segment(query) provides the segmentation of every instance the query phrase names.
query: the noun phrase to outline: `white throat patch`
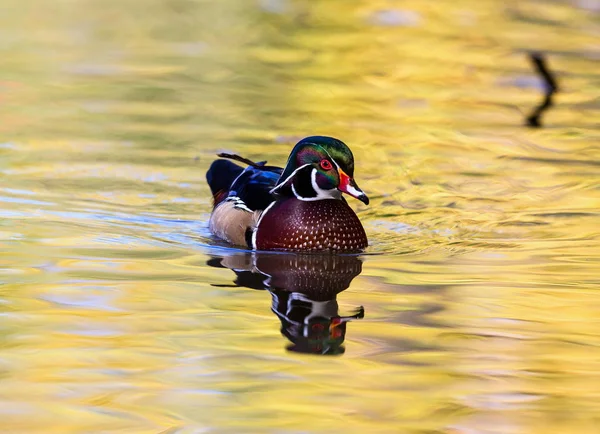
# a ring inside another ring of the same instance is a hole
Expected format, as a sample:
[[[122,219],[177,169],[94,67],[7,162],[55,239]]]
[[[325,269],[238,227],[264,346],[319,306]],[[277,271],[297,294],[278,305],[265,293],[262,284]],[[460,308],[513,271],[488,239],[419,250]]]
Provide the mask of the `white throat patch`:
[[[319,188],[317,181],[316,182],[317,169],[313,168],[311,172],[311,183],[313,190],[318,194],[314,197],[304,197],[299,194],[295,189],[292,182],[291,188],[293,193],[297,199],[304,201],[315,201],[327,199],[341,199],[341,192],[336,188],[330,189],[328,190]]]

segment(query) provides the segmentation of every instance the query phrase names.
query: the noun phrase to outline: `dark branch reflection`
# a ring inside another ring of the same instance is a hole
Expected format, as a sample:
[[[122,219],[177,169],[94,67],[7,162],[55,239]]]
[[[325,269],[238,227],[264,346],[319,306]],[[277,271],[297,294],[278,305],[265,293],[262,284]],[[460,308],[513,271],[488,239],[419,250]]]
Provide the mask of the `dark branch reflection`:
[[[353,314],[346,316],[340,316],[336,296],[349,287],[353,279],[362,272],[362,262],[358,257],[341,255],[306,255],[263,253],[238,253],[224,257],[214,257],[207,262],[210,266],[231,269],[235,274],[234,286],[238,286],[270,291],[272,298],[272,310],[281,322],[281,332],[291,343],[286,349],[296,352],[333,355],[344,353],[344,343],[347,322],[365,317],[363,306],[357,308]]]

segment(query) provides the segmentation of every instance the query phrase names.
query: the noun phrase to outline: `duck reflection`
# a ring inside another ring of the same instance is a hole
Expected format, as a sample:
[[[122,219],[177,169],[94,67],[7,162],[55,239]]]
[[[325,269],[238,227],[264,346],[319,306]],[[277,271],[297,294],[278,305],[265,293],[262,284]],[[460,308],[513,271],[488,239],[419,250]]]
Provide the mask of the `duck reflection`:
[[[248,252],[222,257],[213,257],[207,264],[214,267],[229,268],[237,274],[233,285],[268,290],[272,296],[272,310],[281,322],[281,332],[291,343],[286,349],[296,352],[333,355],[344,353],[343,343],[345,338],[347,322],[365,317],[362,305],[350,316],[340,316],[336,298],[338,294],[348,288],[352,280],[362,272],[362,262],[358,257],[341,255],[307,255]]]

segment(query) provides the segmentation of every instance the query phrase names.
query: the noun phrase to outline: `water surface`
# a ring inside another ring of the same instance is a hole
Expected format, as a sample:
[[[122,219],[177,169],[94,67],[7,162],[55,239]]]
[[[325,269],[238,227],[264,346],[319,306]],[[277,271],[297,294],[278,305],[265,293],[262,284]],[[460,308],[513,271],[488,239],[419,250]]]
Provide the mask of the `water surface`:
[[[600,424],[600,258],[599,9],[596,1],[442,2],[233,0],[3,1],[0,16],[0,270],[0,431],[10,433],[367,433],[596,433]],[[322,260],[254,255],[218,243],[206,229],[212,201],[203,175],[217,152],[225,150],[282,165],[296,140],[311,134],[333,135],[349,143],[356,157],[356,180],[372,199],[369,207],[352,200],[372,243],[366,255]],[[545,51],[562,89],[541,130],[523,128],[524,117],[541,99],[542,87],[524,54],[531,49]],[[270,275],[271,291],[260,288]]]

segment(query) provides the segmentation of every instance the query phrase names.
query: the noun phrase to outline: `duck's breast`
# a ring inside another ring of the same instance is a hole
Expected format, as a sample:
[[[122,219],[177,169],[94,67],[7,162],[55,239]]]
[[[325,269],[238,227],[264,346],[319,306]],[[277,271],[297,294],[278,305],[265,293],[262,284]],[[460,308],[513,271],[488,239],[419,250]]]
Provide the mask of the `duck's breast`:
[[[311,201],[302,201],[295,198],[289,198],[274,202],[263,214],[260,219],[253,237],[253,247],[259,250],[323,251],[333,251],[356,252],[365,249],[368,244],[366,234],[362,225],[355,213],[344,200],[330,199]]]

